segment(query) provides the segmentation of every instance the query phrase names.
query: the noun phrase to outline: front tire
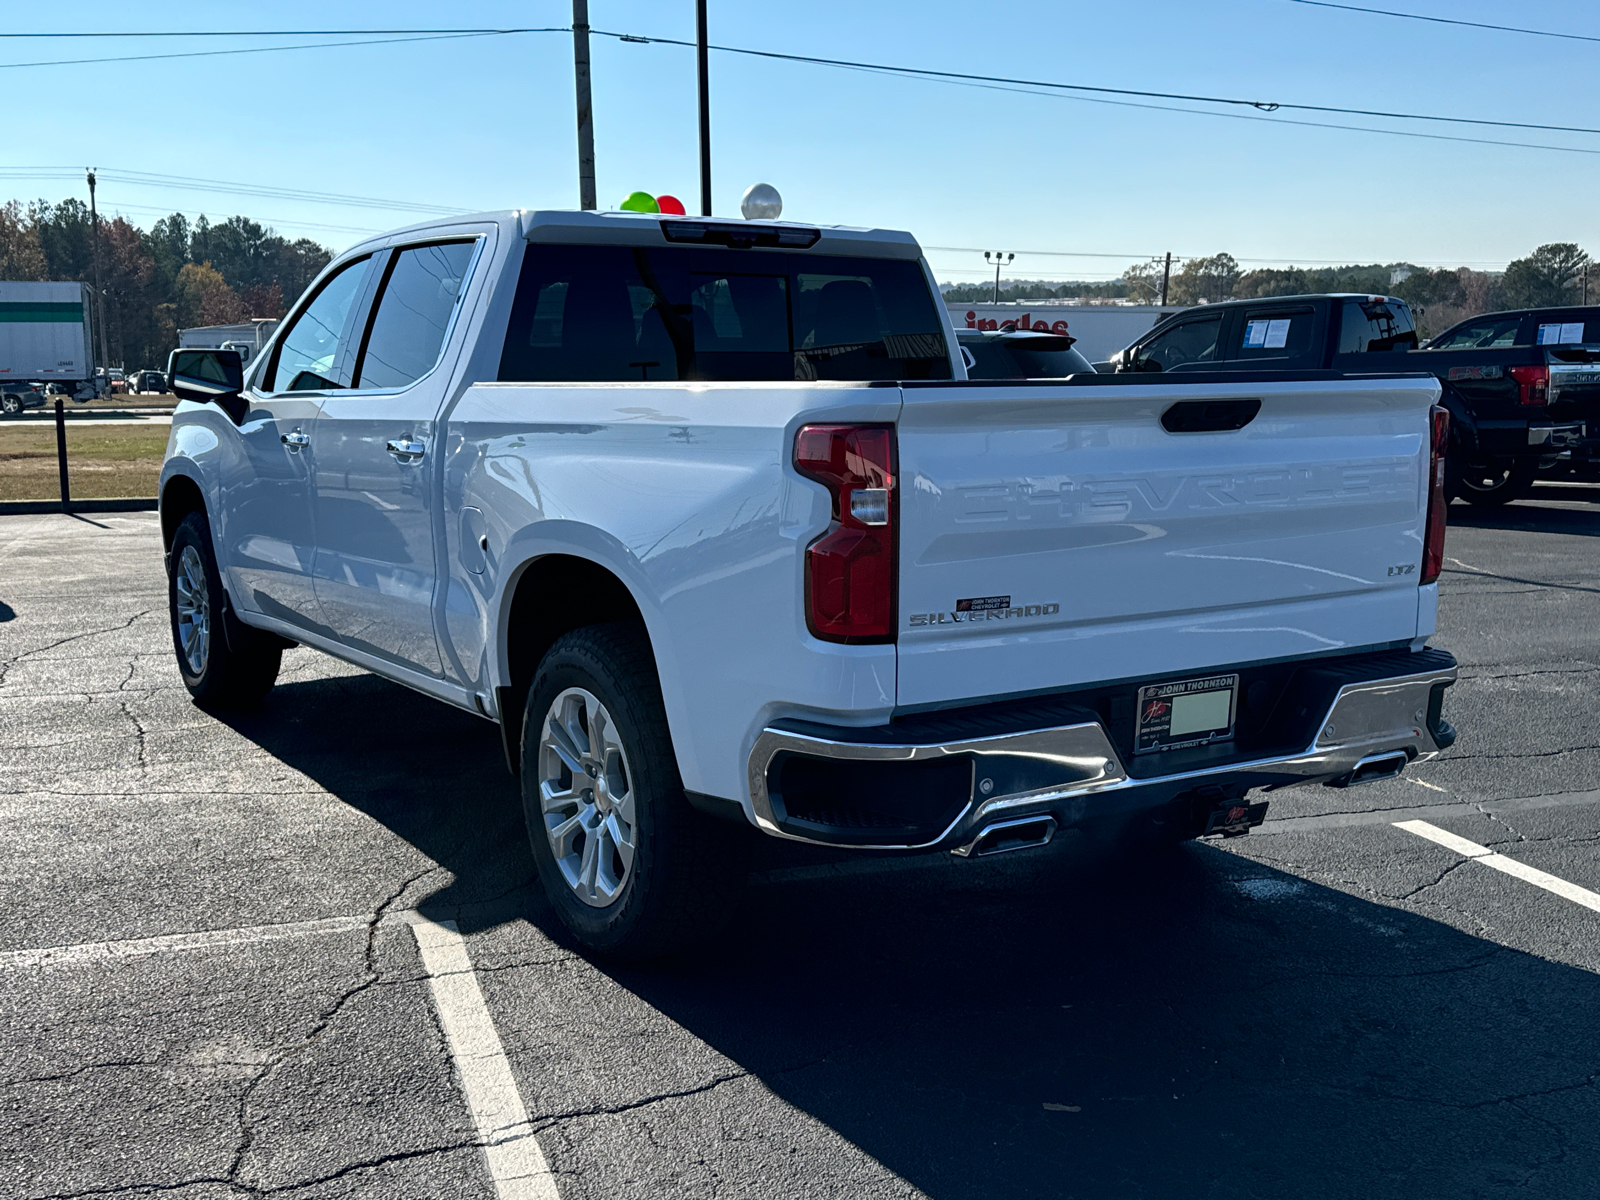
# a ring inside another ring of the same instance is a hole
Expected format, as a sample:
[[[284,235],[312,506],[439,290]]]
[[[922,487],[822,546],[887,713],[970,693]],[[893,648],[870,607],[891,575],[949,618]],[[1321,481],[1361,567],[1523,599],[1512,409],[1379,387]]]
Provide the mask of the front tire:
[[[282,644],[276,638],[228,619],[224,611],[225,594],[214,555],[210,530],[203,511],[187,514],[176,531],[169,554],[169,606],[176,657],[184,684],[198,705],[207,708],[245,708],[260,702],[274,685],[281,664]]]
[[[521,782],[525,819],[542,887],[566,929],[586,948],[615,958],[644,959],[677,952],[716,933],[730,916],[745,875],[740,830],[695,812],[684,796],[649,644],[640,627],[619,623],[580,628],[559,638],[542,661],[530,690],[522,728]]]

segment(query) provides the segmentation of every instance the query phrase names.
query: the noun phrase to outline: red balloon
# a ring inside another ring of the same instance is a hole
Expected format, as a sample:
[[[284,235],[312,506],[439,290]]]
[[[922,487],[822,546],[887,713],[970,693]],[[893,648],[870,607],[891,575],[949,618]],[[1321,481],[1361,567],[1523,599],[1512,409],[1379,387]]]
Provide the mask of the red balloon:
[[[681,201],[670,195],[662,195],[657,198],[659,213],[674,215],[686,215],[686,209]]]

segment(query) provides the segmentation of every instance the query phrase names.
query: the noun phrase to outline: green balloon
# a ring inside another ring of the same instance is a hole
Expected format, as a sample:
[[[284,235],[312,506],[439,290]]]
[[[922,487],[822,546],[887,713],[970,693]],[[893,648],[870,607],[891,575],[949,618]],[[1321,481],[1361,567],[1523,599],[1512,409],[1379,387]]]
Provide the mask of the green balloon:
[[[620,207],[624,211],[648,213],[659,213],[659,207],[655,198],[649,193],[642,191],[634,191],[622,203]]]

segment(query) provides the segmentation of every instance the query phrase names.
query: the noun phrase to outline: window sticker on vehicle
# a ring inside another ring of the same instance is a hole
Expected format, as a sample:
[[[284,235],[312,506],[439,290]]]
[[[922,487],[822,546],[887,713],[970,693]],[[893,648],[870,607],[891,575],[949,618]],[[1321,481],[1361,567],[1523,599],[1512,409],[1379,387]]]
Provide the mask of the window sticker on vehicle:
[[[1584,322],[1579,322],[1542,324],[1537,327],[1536,345],[1582,343],[1584,339]]]
[[[1291,324],[1291,318],[1279,319],[1255,319],[1247,321],[1243,345],[1247,349],[1269,349],[1286,347]]]

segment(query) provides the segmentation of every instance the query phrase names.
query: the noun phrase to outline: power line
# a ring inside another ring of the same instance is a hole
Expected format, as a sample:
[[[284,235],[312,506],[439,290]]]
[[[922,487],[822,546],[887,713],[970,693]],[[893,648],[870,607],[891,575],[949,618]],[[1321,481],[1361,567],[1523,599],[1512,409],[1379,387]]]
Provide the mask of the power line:
[[[458,28],[268,30],[212,30],[41,32],[0,32],[0,39],[186,38],[279,36],[290,37],[409,35],[512,34],[551,31],[543,28],[521,27],[472,27]],[[571,32],[568,27],[558,32]]]
[[[1594,36],[1485,23],[1330,2],[1326,0],[1289,0],[1303,5],[1440,24],[1558,39],[1600,43],[1600,36]]]
[[[1578,127],[1331,106],[1119,88],[967,73],[802,55],[740,47],[714,45],[709,48],[728,53],[815,65],[820,65],[925,79],[1041,89],[1035,95],[1056,90],[1248,107],[1268,114],[1282,109],[1333,114],[1575,133],[1600,134],[1600,127]],[[595,29],[591,33],[635,44],[657,43],[691,48],[695,43],[680,39],[639,36]],[[1557,149],[1561,147],[1536,146],[1543,149]]]
[[[452,40],[520,33],[551,32],[570,32],[563,27],[545,29],[465,31],[404,37],[387,37],[363,40],[297,44],[293,45],[237,48],[205,51],[175,52],[138,55],[126,55],[58,60],[0,63],[0,69],[19,69],[37,67],[164,60],[254,54],[315,49],[398,44]],[[174,33],[154,36],[181,36]]]
[[[139,186],[159,187],[230,195],[251,196],[373,209],[451,216],[469,213],[475,210],[429,204],[272,186],[116,169],[101,169],[98,173],[100,180]],[[0,168],[0,179],[79,179],[83,173],[75,168],[44,166]]]
[[[1251,108],[1266,113],[1284,110],[1543,131],[1600,134],[1600,128],[1511,121],[1194,94],[1131,89],[965,73],[794,54],[743,47],[713,45],[719,52],[920,78],[1157,99]],[[550,27],[473,27],[422,29],[263,30],[146,31],[65,33],[0,33],[0,38],[104,37],[319,37],[326,36],[378,38],[382,41],[344,41],[311,45],[259,47],[152,55],[0,64],[0,69],[252,53],[534,33],[571,33],[570,26]],[[1291,0],[1300,3],[1437,22],[1596,41],[1600,38],[1550,33],[1330,3],[1320,0]],[[594,34],[633,44],[661,44],[693,48],[693,41],[593,30]],[[1531,146],[1542,150],[1561,147]]]

